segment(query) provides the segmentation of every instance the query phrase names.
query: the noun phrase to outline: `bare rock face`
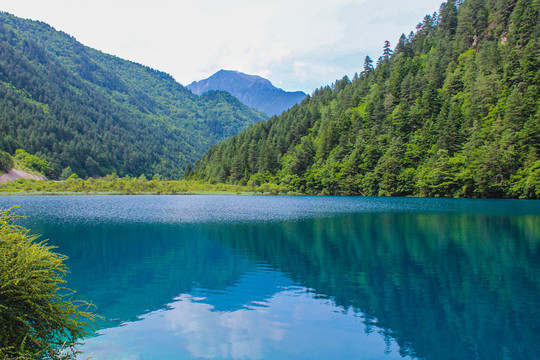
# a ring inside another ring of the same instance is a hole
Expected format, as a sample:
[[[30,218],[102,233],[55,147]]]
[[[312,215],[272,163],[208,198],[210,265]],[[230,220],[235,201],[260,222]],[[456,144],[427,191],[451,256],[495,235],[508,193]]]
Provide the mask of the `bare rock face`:
[[[11,169],[6,173],[0,176],[0,183],[5,183],[9,181],[14,181],[20,178],[29,179],[42,180],[46,181],[47,179],[45,176],[32,174],[19,170],[15,169]]]

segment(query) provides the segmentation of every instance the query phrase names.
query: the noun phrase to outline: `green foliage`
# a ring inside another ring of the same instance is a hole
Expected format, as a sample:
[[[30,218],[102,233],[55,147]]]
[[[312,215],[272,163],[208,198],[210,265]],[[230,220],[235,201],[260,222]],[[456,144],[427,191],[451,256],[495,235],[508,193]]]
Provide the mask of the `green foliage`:
[[[504,197],[538,198],[537,163],[540,159],[540,44],[538,38],[540,27],[538,2],[531,0],[467,0],[444,2],[438,14],[426,16],[415,33],[401,36],[395,50],[391,50],[389,41],[384,43],[382,55],[373,69],[371,59],[365,58],[363,71],[351,81],[346,77],[316,91],[299,105],[277,117],[252,125],[241,133],[210,149],[196,165],[190,178],[216,183],[239,184],[257,183],[260,187],[259,175],[288,191],[315,194],[386,195],[397,196]]]
[[[14,167],[14,163],[13,159],[10,154],[6,153],[8,152],[2,151],[0,149],[0,171],[5,172]]]
[[[213,92],[200,97],[193,94],[167,74],[85,47],[67,34],[57,31],[43,23],[20,19],[5,13],[0,14],[0,149],[13,154],[16,149],[23,149],[31,154],[38,154],[49,162],[47,177],[58,179],[63,169],[69,166],[74,172],[83,177],[113,173],[132,176],[160,174],[169,178],[179,178],[187,164],[194,162],[213,144],[235,134],[252,123],[267,118],[264,114],[248,108],[230,95],[220,92]]]
[[[90,178],[86,180],[81,179],[73,172],[65,181],[45,181],[29,179],[19,179],[15,181],[0,184],[0,194],[10,195],[15,194],[115,194],[129,195],[134,194],[167,194],[171,195],[180,194],[216,193],[239,194],[243,193],[282,194],[289,192],[288,188],[274,185],[275,179],[270,176],[262,176],[258,174],[247,185],[223,184],[212,184],[191,180],[164,180],[159,175],[149,180],[143,174],[137,178],[127,176],[119,178],[115,173],[98,179]]]
[[[76,341],[87,333],[88,325],[93,322],[94,315],[81,308],[87,307],[87,303],[73,301],[68,290],[64,288],[67,269],[64,263],[65,257],[52,251],[52,247],[42,242],[36,242],[37,236],[29,234],[28,230],[15,224],[16,218],[9,210],[2,210],[0,214],[0,358],[5,359],[17,358],[32,359],[65,359],[74,358]]]
[[[77,176],[69,166],[65,168],[62,171],[60,176],[60,180],[67,180],[67,179],[72,177],[73,176],[77,177]]]
[[[49,164],[46,160],[34,155],[28,153],[24,150],[20,149],[15,150],[15,159],[19,161],[23,166],[23,167],[45,174],[47,173],[49,168]]]

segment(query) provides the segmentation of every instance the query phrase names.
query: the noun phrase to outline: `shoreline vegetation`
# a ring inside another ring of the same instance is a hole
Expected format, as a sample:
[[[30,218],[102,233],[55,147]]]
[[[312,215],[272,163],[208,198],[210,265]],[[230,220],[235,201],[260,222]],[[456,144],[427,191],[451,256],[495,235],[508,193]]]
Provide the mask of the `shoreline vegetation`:
[[[18,149],[13,156],[0,150],[0,171],[6,174],[0,174],[0,196],[82,195],[278,195],[326,195],[349,196],[397,196],[420,197],[489,198],[534,199],[540,197],[540,160],[538,165],[528,169],[528,174],[518,173],[511,177],[510,191],[486,196],[481,192],[472,191],[436,192],[429,191],[427,184],[420,178],[408,185],[415,191],[401,194],[385,193],[369,191],[365,193],[357,186],[332,190],[300,186],[294,181],[286,181],[277,174],[273,175],[269,172],[254,174],[242,181],[220,181],[198,178],[189,167],[184,178],[179,180],[168,179],[158,174],[149,179],[145,174],[135,177],[127,175],[119,176],[114,173],[102,177],[94,176],[83,179],[69,168],[64,170],[59,180],[47,179],[45,170],[49,164],[46,160]],[[378,180],[384,182],[384,177]],[[359,181],[362,176],[357,176]]]
[[[284,186],[269,183],[259,184],[252,182],[246,185],[224,184],[213,184],[192,180],[165,180],[158,177],[148,180],[144,175],[137,178],[128,176],[120,177],[112,175],[97,179],[89,178],[85,180],[78,178],[71,178],[64,181],[46,181],[31,179],[20,179],[0,184],[0,196],[33,195],[217,195],[238,194],[236,195],[257,194],[284,195],[301,195],[301,193],[291,191]]]
[[[247,184],[238,184],[210,183],[197,180],[166,180],[157,176],[150,180],[143,175],[137,178],[128,176],[122,177],[113,174],[100,178],[89,178],[85,180],[76,177],[72,177],[64,181],[48,181],[24,178],[0,184],[0,196],[24,196],[65,195],[331,195],[324,193],[298,192],[284,184],[277,184],[269,182],[261,183],[252,178]],[[415,195],[412,197],[482,198],[478,197],[451,196],[429,196]],[[371,196],[371,194],[356,194],[345,193],[341,194],[331,194],[341,196]],[[504,197],[516,199],[527,199],[524,197]]]

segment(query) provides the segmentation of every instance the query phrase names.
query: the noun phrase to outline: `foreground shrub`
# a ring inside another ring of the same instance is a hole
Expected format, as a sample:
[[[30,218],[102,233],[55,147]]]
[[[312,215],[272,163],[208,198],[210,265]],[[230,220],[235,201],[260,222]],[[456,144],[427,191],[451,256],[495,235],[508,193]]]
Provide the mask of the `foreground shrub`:
[[[64,288],[67,267],[64,263],[66,257],[52,251],[53,247],[47,245],[43,242],[35,242],[38,236],[29,234],[29,230],[15,224],[17,217],[8,210],[0,210],[0,359],[72,359],[76,353],[75,345],[78,339],[86,335],[96,316],[88,312],[86,303],[75,301],[70,298],[72,292]]]

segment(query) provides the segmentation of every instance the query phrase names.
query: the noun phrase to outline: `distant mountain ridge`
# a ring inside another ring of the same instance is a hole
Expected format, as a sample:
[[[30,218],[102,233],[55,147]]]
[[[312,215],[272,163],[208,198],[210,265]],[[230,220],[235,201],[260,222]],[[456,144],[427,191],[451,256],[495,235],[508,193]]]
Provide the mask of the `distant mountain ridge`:
[[[262,111],[271,116],[280,114],[303,100],[307,96],[303,91],[289,92],[285,91],[274,86],[270,81],[259,76],[245,74],[238,71],[224,70],[220,70],[213,75],[206,79],[193,82],[186,87],[196,94],[200,95],[211,90],[219,90],[228,92],[239,99],[243,103],[252,108]]]

